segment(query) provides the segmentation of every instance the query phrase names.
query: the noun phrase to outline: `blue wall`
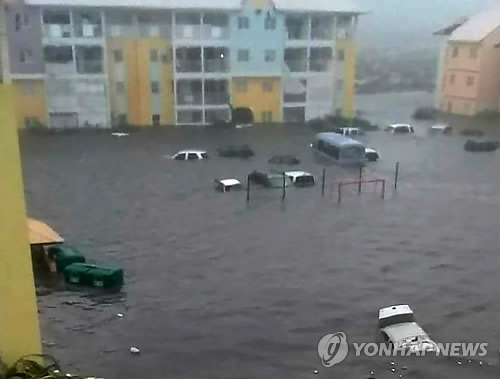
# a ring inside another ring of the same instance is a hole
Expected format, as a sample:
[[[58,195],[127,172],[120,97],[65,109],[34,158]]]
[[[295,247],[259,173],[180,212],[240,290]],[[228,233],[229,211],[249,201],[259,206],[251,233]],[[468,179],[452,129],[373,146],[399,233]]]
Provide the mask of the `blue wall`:
[[[230,19],[231,37],[231,70],[233,75],[238,76],[272,76],[281,75],[284,57],[284,44],[285,40],[284,23],[284,19],[283,15],[276,13],[273,8],[261,9],[259,14],[248,0],[241,11],[233,14]],[[265,21],[269,11],[271,17],[276,17],[276,28],[273,30],[265,30]],[[248,62],[238,62],[238,49],[248,49],[250,53],[250,58]],[[238,17],[249,17],[249,29],[238,29]],[[265,50],[276,50],[276,58],[274,62],[265,62]]]

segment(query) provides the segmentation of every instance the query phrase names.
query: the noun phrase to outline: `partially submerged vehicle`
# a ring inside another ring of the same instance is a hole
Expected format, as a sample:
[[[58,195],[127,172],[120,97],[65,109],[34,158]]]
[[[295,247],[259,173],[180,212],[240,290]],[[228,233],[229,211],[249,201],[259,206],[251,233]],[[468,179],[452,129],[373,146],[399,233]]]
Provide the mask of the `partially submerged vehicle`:
[[[315,150],[325,155],[334,160],[338,163],[344,165],[363,165],[366,159],[366,147],[360,142],[336,133],[326,132],[328,133],[321,133],[317,134],[315,140],[311,145]]]
[[[467,140],[467,141],[464,146],[465,151],[476,152],[488,152],[495,151],[500,148],[500,142],[496,141],[479,141]]]
[[[239,180],[235,179],[215,179],[214,181],[215,189],[223,193],[231,191],[238,190],[242,188],[241,182]]]
[[[377,161],[380,157],[379,153],[374,149],[372,148],[366,147],[365,150],[365,155],[367,160],[371,162]]]
[[[307,172],[303,171],[287,171],[283,173],[288,177],[289,177],[291,181],[295,186],[299,187],[312,186],[315,184],[315,180],[313,175]]]
[[[254,170],[248,175],[248,179],[252,182],[263,186],[269,188],[282,188],[284,184],[286,188],[291,185],[292,181],[288,176],[281,174],[269,174]]]
[[[173,158],[171,159],[184,161],[185,160],[201,160],[208,159],[208,156],[206,151],[202,150],[182,150],[171,157]]]
[[[452,132],[453,128],[450,126],[446,124],[437,124],[430,127],[429,132],[433,134],[449,134]]]
[[[365,133],[359,128],[355,127],[341,127],[343,128],[338,128],[334,130],[335,133],[340,134],[345,136],[352,135],[361,135]]]
[[[218,149],[218,152],[219,156],[224,157],[230,158],[234,157],[241,158],[247,158],[251,157],[255,155],[254,151],[247,145],[245,144],[246,145],[236,146],[230,145],[223,148]]]
[[[415,320],[412,309],[407,305],[395,305],[379,309],[379,315],[378,326],[385,342],[393,349],[409,350],[413,352],[438,352],[438,346],[420,326]]]
[[[403,124],[398,123],[394,124],[391,124],[386,127],[384,131],[395,134],[407,134],[414,133],[414,129],[411,125],[407,124]]]

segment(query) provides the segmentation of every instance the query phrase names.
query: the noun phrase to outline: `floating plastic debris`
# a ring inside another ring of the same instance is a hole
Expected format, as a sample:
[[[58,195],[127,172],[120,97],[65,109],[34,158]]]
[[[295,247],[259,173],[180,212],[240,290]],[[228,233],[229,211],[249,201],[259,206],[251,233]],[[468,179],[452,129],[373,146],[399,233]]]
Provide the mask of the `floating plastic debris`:
[[[392,360],[390,363],[391,366],[394,366],[395,364],[394,360],[393,362]]]
[[[318,370],[316,369],[314,370],[313,371],[314,374],[318,374]]]
[[[58,374],[61,372],[57,369],[56,369],[54,370],[53,371],[54,374]]]
[[[130,134],[128,133],[124,133],[116,132],[111,134],[114,136],[119,137],[129,136],[128,135]]]
[[[393,368],[391,368],[391,372],[394,372],[392,373],[396,372],[396,370],[393,366]]]
[[[458,365],[461,365],[462,363],[459,359],[457,362]]]
[[[124,315],[121,313],[117,313],[116,317],[117,315],[117,317],[122,318]]]
[[[482,366],[483,365],[483,361],[479,361],[479,365]]]
[[[473,361],[470,359],[468,359],[468,363],[471,363]]]
[[[71,374],[67,373],[65,376],[69,378],[73,377],[72,376]]]
[[[403,374],[399,374],[399,378],[403,378]]]
[[[135,347],[130,347],[130,352],[133,354],[139,354],[140,352],[139,348]]]
[[[407,370],[407,366],[402,366],[401,369],[403,370]]]

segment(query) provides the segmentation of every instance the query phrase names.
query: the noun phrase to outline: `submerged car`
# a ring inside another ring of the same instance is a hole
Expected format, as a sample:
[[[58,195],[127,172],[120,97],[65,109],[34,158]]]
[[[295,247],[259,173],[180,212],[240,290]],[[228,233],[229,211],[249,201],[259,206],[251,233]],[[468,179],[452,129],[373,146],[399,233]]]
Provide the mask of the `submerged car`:
[[[303,171],[288,171],[283,173],[292,180],[291,181],[294,185],[299,187],[312,186],[315,184],[315,180],[313,175],[307,172]]]
[[[371,148],[366,147],[365,150],[365,155],[367,160],[372,162],[377,161],[380,157],[380,156],[376,150]]]
[[[345,136],[354,135],[360,135],[364,134],[362,130],[356,127],[344,127],[342,128],[338,128],[334,130],[335,133],[340,134]]]
[[[285,187],[290,186],[291,180],[288,176],[281,174],[269,174],[261,172],[255,170],[248,175],[248,179],[252,182],[263,186],[269,188],[282,188],[284,182]]]
[[[239,180],[235,179],[215,179],[214,181],[215,189],[221,192],[227,192],[241,189],[242,187],[241,183]]]
[[[180,151],[171,157],[173,158],[171,159],[178,160],[199,160],[208,159],[208,155],[207,155],[206,151],[198,150],[182,150],[184,151]]]
[[[407,305],[395,305],[379,309],[379,319],[378,324],[384,341],[390,345],[394,349],[409,350],[413,352],[438,352],[439,349],[437,343],[432,340],[429,336],[415,320],[412,309]]]
[[[386,132],[389,132],[395,134],[405,134],[414,133],[414,129],[411,125],[407,124],[390,124],[392,125],[388,125],[385,129]]]
[[[431,126],[431,128],[429,130],[430,133],[435,134],[449,134],[452,132],[453,128],[450,126],[446,124],[438,124]]]

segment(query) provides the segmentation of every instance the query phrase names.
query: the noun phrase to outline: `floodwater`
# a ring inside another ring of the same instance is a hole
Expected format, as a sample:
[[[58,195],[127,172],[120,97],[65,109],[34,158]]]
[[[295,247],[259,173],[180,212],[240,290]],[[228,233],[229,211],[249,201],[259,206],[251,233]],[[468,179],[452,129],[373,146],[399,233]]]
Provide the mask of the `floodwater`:
[[[498,378],[499,200],[498,181],[499,153],[470,153],[463,151],[465,136],[427,136],[428,123],[415,123],[415,136],[393,136],[380,132],[369,133],[362,139],[381,153],[383,159],[366,167],[364,177],[387,179],[385,200],[380,199],[381,185],[366,184],[358,196],[356,187],[346,188],[340,206],[332,182],[356,178],[358,172],[340,169],[315,158],[308,147],[314,132],[305,128],[277,126],[232,130],[176,129],[138,132],[119,139],[107,133],[80,133],[61,135],[27,134],[20,138],[29,215],[46,220],[72,244],[80,248],[91,262],[124,268],[127,282],[118,293],[66,287],[60,279],[37,274],[37,289],[45,351],[56,356],[69,372],[109,378],[365,378],[373,369],[377,378],[487,378]],[[381,358],[349,356],[343,363],[324,369],[317,354],[317,343],[324,334],[345,331],[350,342],[375,342],[378,308],[399,303],[411,304],[419,323],[438,342],[489,342],[488,356],[458,363],[456,358]],[[235,177],[243,180],[252,169],[271,170],[267,160],[275,153],[292,153],[302,160],[300,167],[319,177],[324,166],[327,172],[325,197],[321,196],[321,186],[288,189],[283,202],[281,190],[252,189],[248,206],[245,192],[218,193],[213,190],[214,177]],[[432,94],[411,93],[359,96],[359,107],[366,117],[378,122],[408,121],[415,106],[430,104]],[[230,143],[248,143],[257,154],[250,160],[218,158],[215,149]],[[206,148],[213,157],[209,161],[179,162],[164,157],[182,148]],[[400,161],[399,189],[393,190],[394,165]],[[141,355],[130,355],[130,346],[141,348]],[[396,361],[397,373],[390,372],[390,360]]]

